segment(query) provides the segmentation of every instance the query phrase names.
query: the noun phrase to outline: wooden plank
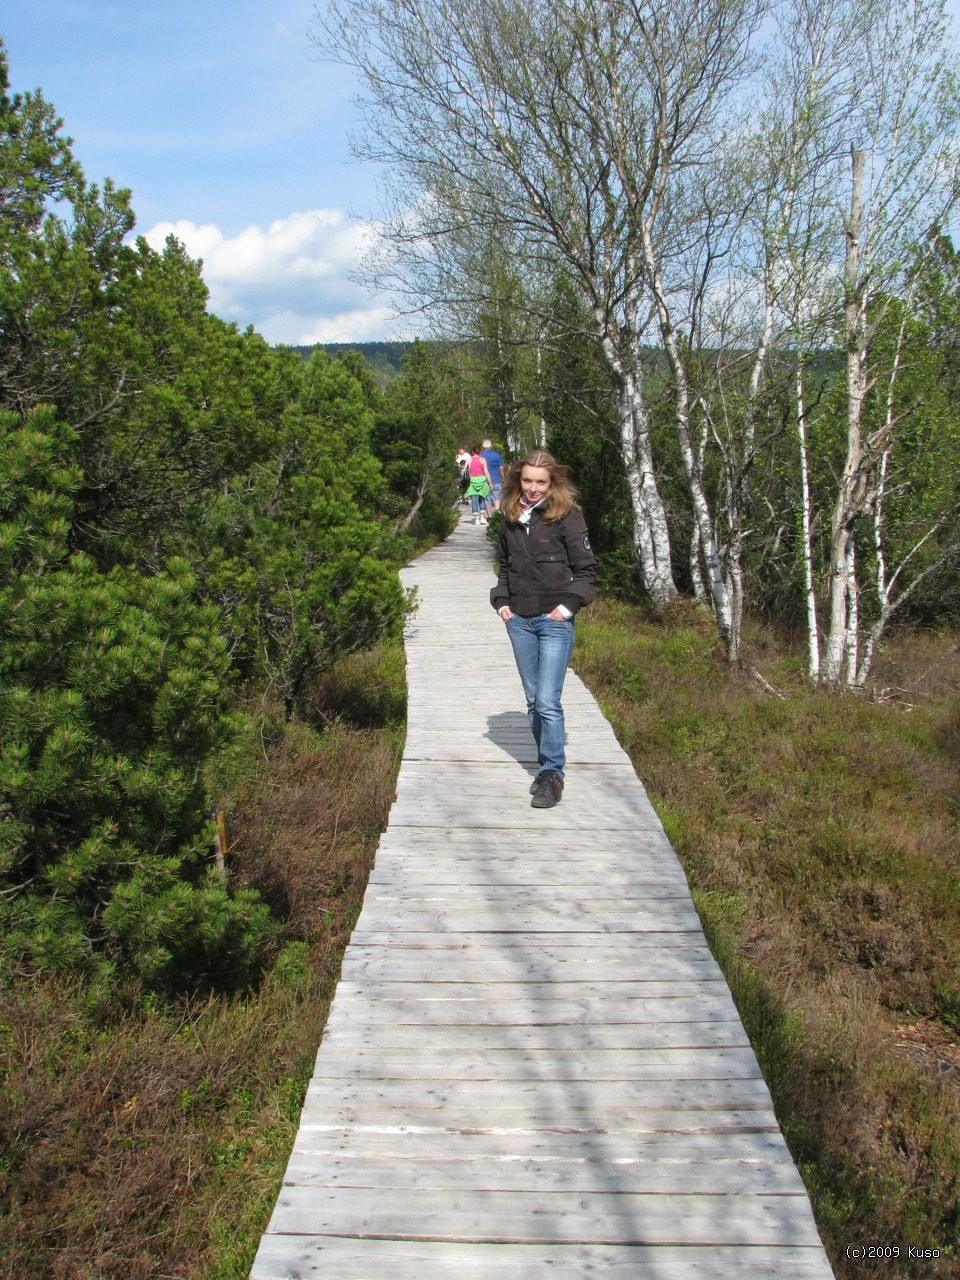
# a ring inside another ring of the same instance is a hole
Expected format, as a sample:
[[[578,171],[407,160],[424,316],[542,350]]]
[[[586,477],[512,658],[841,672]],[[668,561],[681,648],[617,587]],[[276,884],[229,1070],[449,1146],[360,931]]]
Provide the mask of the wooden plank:
[[[250,1280],[382,1280],[385,1274],[392,1280],[506,1280],[553,1280],[590,1275],[606,1280],[820,1280],[831,1275],[822,1248],[785,1246],[605,1246],[563,1245],[552,1242],[544,1246],[516,1245],[473,1245],[464,1243],[342,1238],[331,1236],[284,1236],[264,1235]]]
[[[378,866],[394,859],[411,861],[419,859],[426,867],[435,861],[456,857],[467,863],[479,860],[494,868],[501,864],[506,871],[515,866],[581,868],[587,873],[592,866],[631,871],[653,871],[660,867],[679,869],[679,861],[662,832],[643,829],[599,833],[572,829],[563,840],[548,847],[515,846],[505,839],[501,831],[482,827],[473,830],[466,841],[450,824],[416,828],[390,827],[381,838],[375,861]]]
[[[441,827],[410,828],[394,827],[383,834],[375,856],[376,866],[418,864],[426,870],[436,863],[441,868],[458,854],[468,862],[480,861],[491,871],[501,870],[506,874],[527,869],[545,871],[556,868],[586,875],[595,873],[652,878],[662,871],[682,872],[679,860],[662,833],[639,828],[629,832],[612,831],[599,838],[596,833],[571,831],[569,839],[544,848],[512,843],[500,830],[480,827],[468,841]]]
[[[662,1132],[713,1133],[777,1132],[778,1126],[772,1109],[752,1108],[724,1110],[684,1108],[635,1111],[628,1108],[584,1108],[581,1112],[535,1104],[495,1114],[484,1108],[459,1108],[455,1115],[445,1108],[408,1104],[392,1107],[381,1102],[365,1103],[325,1103],[315,1106],[308,1099],[302,1111],[301,1125],[330,1125],[334,1127],[382,1127],[409,1128],[433,1132],[436,1144],[441,1147],[450,1131],[499,1133],[504,1131],[533,1133],[552,1128],[583,1135],[585,1143],[591,1135],[606,1133],[613,1126],[624,1135]]]
[[[715,1129],[768,1129],[774,1122],[771,1098],[763,1080],[748,1079],[621,1080],[485,1080],[313,1078],[308,1086],[302,1116],[334,1124],[338,1117],[352,1116],[351,1124],[368,1124],[388,1116],[420,1117],[417,1123],[442,1128],[548,1129],[601,1130],[613,1127],[624,1132],[646,1132],[677,1128],[711,1133]]]
[[[401,888],[410,883],[418,886],[449,885],[456,887],[504,885],[520,889],[524,886],[578,886],[600,896],[605,887],[611,895],[619,897],[623,889],[633,887],[635,896],[644,894],[647,886],[657,883],[672,890],[686,887],[685,877],[673,857],[657,854],[629,861],[619,849],[598,850],[595,857],[589,861],[572,853],[562,857],[541,860],[503,856],[484,848],[476,848],[468,855],[458,856],[456,847],[442,840],[432,843],[421,841],[415,849],[388,848],[378,852],[372,872],[369,892],[376,893],[381,886]]]
[[[559,903],[577,902],[581,907],[586,906],[590,913],[605,915],[620,910],[637,908],[646,902],[681,898],[686,906],[689,902],[689,892],[685,884],[661,880],[638,888],[635,883],[624,883],[620,893],[613,892],[614,886],[604,886],[604,890],[589,896],[587,905],[582,885],[551,882],[546,877],[528,884],[505,883],[479,883],[469,880],[457,885],[440,886],[431,881],[418,883],[409,877],[402,882],[377,880],[370,883],[365,896],[366,903],[385,899],[402,906],[408,903],[419,905],[435,904],[442,910],[453,910],[465,903],[495,904],[502,910],[501,904],[542,908],[549,890],[549,906]]]
[[[483,962],[499,957],[504,964],[515,964],[518,980],[531,966],[560,964],[569,972],[581,965],[623,962],[626,970],[655,967],[661,954],[666,961],[677,958],[706,959],[711,957],[701,930],[667,931],[653,929],[632,935],[548,932],[531,939],[509,934],[492,940],[487,936],[446,933],[411,934],[399,933],[374,945],[358,941],[350,945],[363,957],[383,956],[388,960],[404,953],[436,952],[438,960],[455,955]]]
[[[473,743],[467,735],[420,732],[411,732],[408,737],[404,752],[404,760],[469,762],[474,761],[501,761],[512,758],[519,765],[535,765],[537,757],[533,739],[529,735],[506,738],[492,736]],[[621,749],[606,743],[589,743],[582,740],[575,744],[571,740],[567,755],[571,773],[568,784],[576,780],[573,772],[577,767],[602,763],[616,764],[622,759]],[[522,785],[523,769],[513,769],[513,774]]]
[[[552,809],[530,810],[529,776],[520,775],[510,796],[498,796],[496,803],[500,811],[500,820],[508,824],[536,820],[538,837],[544,840],[549,832],[596,832],[599,840],[608,832],[632,832],[645,819],[643,814],[627,810],[618,812],[613,806],[606,806],[596,811],[590,803],[577,805],[576,800],[575,780],[568,772],[563,804]],[[456,821],[458,804],[452,797],[444,804],[399,801],[391,817],[391,826],[421,828],[446,828]],[[469,846],[469,832],[462,843]]]
[[[621,904],[617,913],[603,913],[593,910],[590,901],[531,904],[514,910],[473,902],[452,915],[441,910],[436,911],[412,902],[398,904],[375,896],[370,902],[364,904],[364,919],[358,923],[357,932],[362,935],[365,929],[395,927],[407,931],[448,932],[453,928],[458,932],[505,932],[518,933],[555,932],[559,929],[597,933],[637,932],[654,927],[662,929],[682,928],[700,930],[699,918],[690,901],[674,898],[665,900],[649,908]]]
[[[759,1068],[753,1050],[741,1047],[702,1049],[582,1050],[575,1058],[521,1050],[498,1048],[487,1049],[482,1056],[466,1050],[434,1046],[429,1043],[413,1049],[382,1048],[338,1053],[331,1049],[318,1055],[313,1078],[426,1079],[544,1081],[760,1078]]]
[[[763,1171],[770,1164],[793,1162],[779,1129],[716,1133],[647,1131],[625,1134],[614,1131],[584,1136],[583,1132],[550,1130],[533,1133],[502,1130],[496,1132],[445,1130],[442,1145],[438,1145],[433,1127],[420,1131],[409,1126],[368,1126],[362,1129],[321,1124],[301,1126],[294,1145],[294,1154],[311,1152],[323,1160],[330,1156],[361,1159],[374,1158],[401,1162],[442,1158],[446,1164],[508,1163],[532,1161],[556,1164],[623,1166],[637,1162],[663,1165],[710,1162],[720,1167],[725,1161],[743,1161]]]
[[[573,982],[618,983],[651,980],[689,980],[712,982],[722,980],[722,972],[711,956],[694,946],[665,948],[645,961],[635,950],[626,949],[619,955],[592,956],[583,949],[567,948],[575,953],[570,958],[526,953],[505,956],[497,949],[468,946],[443,949],[386,947],[370,948],[358,944],[347,951],[342,968],[342,979],[369,984],[387,981],[427,983],[452,980],[464,984],[483,983],[550,982],[557,985]]]
[[[352,936],[358,944],[367,947],[437,951],[462,951],[463,947],[481,945],[493,947],[500,943],[509,948],[526,939],[527,951],[532,958],[537,956],[540,946],[557,947],[569,938],[581,943],[593,941],[600,943],[619,942],[626,946],[633,941],[638,946],[649,940],[666,941],[667,946],[679,948],[698,946],[703,940],[703,931],[691,924],[673,927],[671,932],[665,932],[661,921],[646,930],[619,933],[559,932],[548,929],[536,934],[514,933],[505,928],[500,932],[469,933],[451,932],[438,935],[429,931],[416,931],[400,928],[367,930],[362,915]]]
[[[549,1000],[530,999],[521,994],[511,1001],[501,997],[438,1001],[428,998],[371,999],[362,996],[337,993],[329,1014],[328,1024],[333,1030],[342,1022],[376,1025],[388,1020],[393,1027],[410,1023],[420,1027],[465,1025],[486,1027],[561,1026],[580,1028],[593,1025],[612,1027],[619,1024],[739,1021],[737,1010],[726,988],[717,994],[703,993],[691,998],[636,999],[615,1001],[560,998]]]
[[[582,897],[614,896],[621,899],[630,889],[628,896],[666,896],[688,891],[685,878],[667,859],[648,858],[641,864],[626,867],[619,853],[596,858],[589,864],[571,858],[536,862],[526,859],[496,860],[495,856],[459,859],[448,846],[425,855],[423,848],[415,854],[387,854],[379,856],[370,877],[368,893],[416,891],[447,885],[456,893],[475,892],[479,889],[488,890],[493,897],[504,897],[511,893],[522,895],[526,889],[552,889],[579,890]]]
[[[431,1033],[434,1043],[443,1048],[470,1050],[480,1055],[497,1047],[531,1051],[553,1052],[556,1056],[575,1055],[584,1050],[635,1050],[649,1048],[702,1048],[747,1046],[749,1042],[739,1019],[720,1020],[708,1019],[703,1021],[645,1022],[610,1024],[578,1023],[574,1024],[548,1023],[537,1025],[464,1025],[436,1024]],[[352,1045],[383,1049],[413,1047],[423,1042],[426,1031],[422,1023],[386,1023],[382,1016],[368,1023],[353,1017],[339,1017],[335,1023],[328,1022],[323,1034],[321,1052],[329,1046],[343,1050]]]
[[[371,995],[401,994],[400,987],[415,987],[425,991],[447,987],[461,989],[465,996],[488,988],[493,997],[511,994],[516,987],[537,988],[568,998],[587,993],[587,987],[606,998],[615,997],[619,989],[633,998],[645,994],[658,999],[668,994],[681,994],[676,985],[683,982],[693,989],[705,986],[726,989],[720,968],[709,961],[688,961],[674,953],[658,960],[656,965],[630,967],[609,963],[560,965],[540,962],[536,957],[504,962],[493,957],[487,962],[472,954],[467,959],[457,951],[436,953],[431,950],[382,948],[389,956],[382,961],[352,960],[343,966],[341,983],[361,985]]]
[[[435,1192],[482,1190],[524,1194],[575,1195],[587,1194],[650,1195],[716,1194],[719,1187],[725,1195],[805,1195],[804,1186],[792,1162],[765,1164],[760,1171],[753,1162],[733,1160],[707,1161],[637,1161],[621,1164],[605,1164],[599,1161],[489,1160],[406,1160],[400,1168],[395,1158],[332,1156],[321,1160],[312,1152],[296,1151],[290,1161],[283,1180],[287,1185],[318,1188],[341,1187],[393,1190],[400,1186],[407,1190]]]
[[[458,958],[484,965],[497,960],[505,966],[513,966],[514,978],[520,980],[540,967],[556,967],[559,972],[572,974],[582,967],[588,979],[595,965],[621,965],[621,974],[629,977],[658,968],[659,964],[707,962],[712,959],[701,931],[665,931],[650,930],[636,935],[576,934],[561,933],[541,934],[531,940],[511,935],[493,940],[481,935],[435,934],[417,935],[397,934],[394,942],[385,941],[374,945],[352,941],[346,957],[352,964],[353,957],[388,964],[413,955],[426,963],[435,952],[437,961],[446,963]]]
[[[651,854],[659,854],[662,861],[671,866],[679,862],[661,829],[637,826],[634,830],[618,829],[601,832],[578,828],[571,829],[563,841],[538,842],[512,842],[498,825],[477,824],[466,839],[457,833],[455,824],[448,822],[416,827],[390,826],[381,838],[377,854],[378,859],[393,854],[426,857],[435,852],[457,848],[465,858],[483,856],[491,860],[498,856],[507,864],[523,860],[531,865],[570,862],[590,866],[594,855],[599,859],[617,857],[626,868],[645,867]]]
[[[700,975],[694,978],[664,979],[652,975],[642,981],[601,982],[574,978],[564,982],[513,979],[497,983],[486,981],[457,982],[448,980],[443,972],[436,971],[428,981],[405,981],[395,973],[378,982],[368,979],[359,983],[342,977],[337,990],[337,998],[394,1002],[399,1001],[454,1002],[468,1004],[494,1002],[499,1008],[518,1001],[525,1003],[559,1000],[565,1003],[587,1001],[606,1004],[637,1000],[697,999],[703,995],[729,999],[729,990],[720,972],[709,980]]]
[[[458,1115],[483,1113],[505,1125],[507,1113],[549,1112],[555,1125],[561,1116],[629,1111],[635,1119],[642,1112],[685,1110],[699,1111],[772,1109],[770,1095],[762,1078],[605,1079],[553,1080],[402,1078],[365,1079],[349,1076],[330,1078],[314,1076],[308,1086],[304,1105],[310,1108],[353,1106],[366,1109],[378,1103],[389,1109],[441,1108]]]
[[[702,1244],[819,1246],[811,1215],[796,1214],[796,1197],[779,1195],[680,1195],[583,1193],[575,1196],[542,1191],[530,1197],[511,1192],[447,1190],[441,1198],[403,1189],[380,1189],[376,1196],[355,1187],[314,1188],[286,1185],[281,1189],[270,1230],[301,1233],[467,1242],[642,1244],[678,1244],[693,1238]]]
[[[689,902],[689,890],[680,869],[666,862],[629,867],[617,856],[600,856],[588,867],[570,858],[542,863],[512,859],[501,865],[490,855],[458,859],[448,846],[429,852],[382,856],[377,858],[366,893],[371,898],[388,894],[399,896],[432,892],[437,896],[459,897],[461,893],[476,897],[488,890],[492,899],[509,897],[511,892],[520,898],[536,895],[538,902],[552,892],[579,892],[581,898],[651,899],[684,896]]]

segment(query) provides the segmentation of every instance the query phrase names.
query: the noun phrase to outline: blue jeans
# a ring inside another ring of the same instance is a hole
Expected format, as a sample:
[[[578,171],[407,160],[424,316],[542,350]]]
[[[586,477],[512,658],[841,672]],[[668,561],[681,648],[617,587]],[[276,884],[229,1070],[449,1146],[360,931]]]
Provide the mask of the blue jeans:
[[[474,493],[470,493],[471,510],[474,515],[481,513],[485,514],[486,510],[487,501],[486,497]]]
[[[544,614],[527,618],[515,614],[505,623],[514,652],[527,704],[528,716],[538,751],[538,771],[552,770],[564,777],[566,728],[560,699],[566,671],[574,644],[574,625],[572,620],[558,622]]]

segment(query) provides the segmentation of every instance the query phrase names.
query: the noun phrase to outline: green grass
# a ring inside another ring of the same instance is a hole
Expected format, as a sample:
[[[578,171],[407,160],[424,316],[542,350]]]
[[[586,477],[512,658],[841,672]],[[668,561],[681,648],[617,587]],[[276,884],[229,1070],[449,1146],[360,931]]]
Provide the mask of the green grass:
[[[772,695],[746,670],[725,667],[709,620],[692,607],[680,607],[658,622],[627,606],[602,603],[581,615],[574,663],[615,727],[681,859],[711,946],[722,964],[774,1098],[781,1123],[810,1190],[821,1233],[839,1277],[937,1277],[957,1274],[960,1221],[960,874],[958,738],[960,668],[955,637],[910,637],[883,655],[879,677],[899,690],[898,698],[844,697],[810,688],[801,663],[769,633],[754,632],[747,647],[780,697]],[[877,1264],[849,1259],[845,1246],[862,1242],[900,1244],[901,1259]],[[939,1259],[909,1259],[910,1245],[940,1249]]]

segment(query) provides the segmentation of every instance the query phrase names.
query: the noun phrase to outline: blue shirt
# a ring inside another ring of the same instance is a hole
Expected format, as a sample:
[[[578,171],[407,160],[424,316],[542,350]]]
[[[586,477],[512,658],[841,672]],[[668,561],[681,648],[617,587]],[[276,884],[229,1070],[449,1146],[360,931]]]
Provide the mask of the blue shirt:
[[[487,462],[488,467],[492,483],[496,486],[502,485],[502,470],[505,465],[502,456],[495,448],[481,450],[481,455]]]

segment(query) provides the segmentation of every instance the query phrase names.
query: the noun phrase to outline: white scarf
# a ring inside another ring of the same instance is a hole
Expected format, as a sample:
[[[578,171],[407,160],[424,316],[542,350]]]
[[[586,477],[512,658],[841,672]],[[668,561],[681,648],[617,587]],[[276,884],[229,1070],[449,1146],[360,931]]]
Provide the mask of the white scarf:
[[[545,500],[545,497],[533,504],[528,503],[524,496],[521,493],[519,502],[522,509],[517,522],[529,527],[532,512],[541,506]]]

